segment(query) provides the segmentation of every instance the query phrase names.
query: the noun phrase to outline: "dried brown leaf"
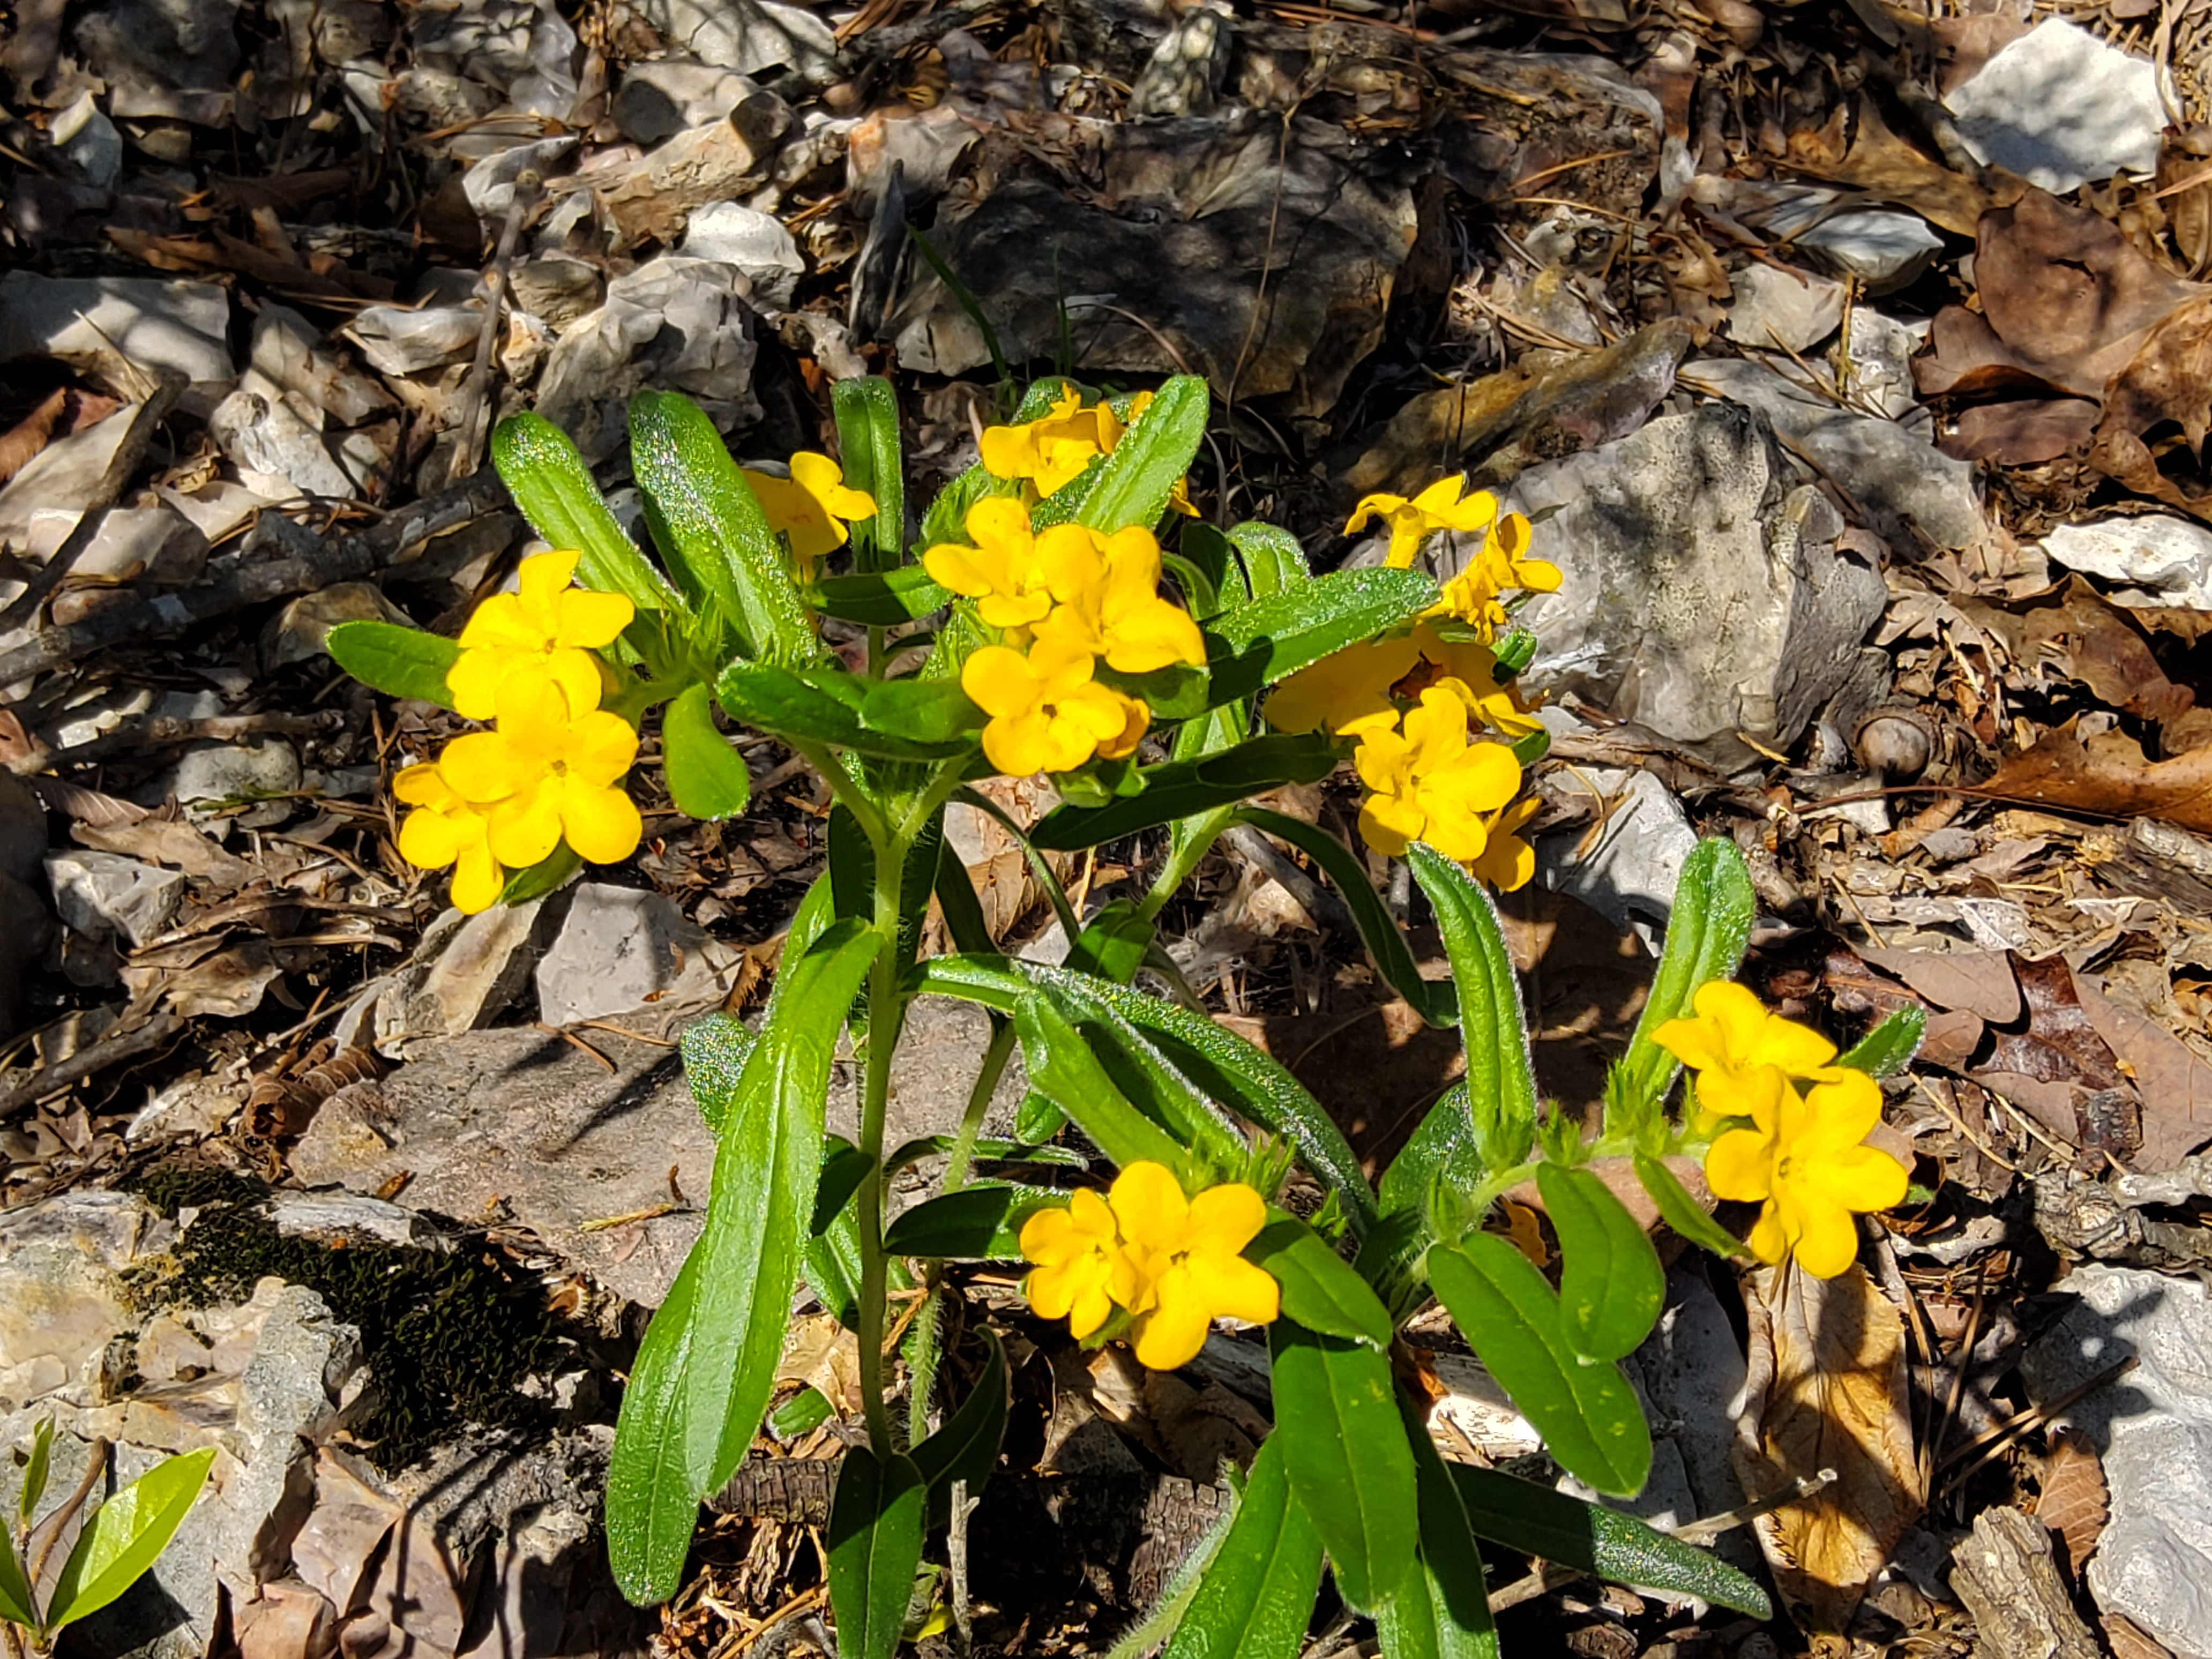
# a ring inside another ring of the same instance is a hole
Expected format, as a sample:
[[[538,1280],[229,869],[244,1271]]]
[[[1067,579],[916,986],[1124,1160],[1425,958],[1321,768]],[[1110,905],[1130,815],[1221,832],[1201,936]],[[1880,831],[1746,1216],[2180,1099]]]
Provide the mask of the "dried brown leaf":
[[[2146,759],[2139,744],[2121,732],[2106,732],[2083,743],[2069,724],[2048,733],[2030,750],[2008,760],[1981,787],[1984,793],[1998,799],[2114,818],[2154,817],[2200,832],[2212,832],[2212,749],[2199,749],[2158,763]]]
[[[2010,962],[2023,997],[2026,1022],[1993,1029],[1987,1068],[2050,1083],[2074,1084],[2092,1091],[2124,1086],[2116,1056],[2084,1011],[2066,962],[2057,956],[2031,963],[2015,955]]]
[[[2020,989],[2008,958],[2001,952],[1940,952],[1869,947],[1857,952],[1863,959],[1903,981],[1913,991],[1939,1009],[1967,1012],[1984,1020],[2002,1024],[2017,1019],[2022,1007]]]
[[[2109,1516],[2109,1491],[2098,1454],[2087,1432],[2069,1425],[2052,1431],[2050,1451],[2045,1462],[2036,1516],[2051,1531],[2064,1553],[2070,1574],[2076,1579],[2100,1540]]]
[[[66,387],[56,390],[0,438],[0,484],[4,484],[49,444],[70,396]]]
[[[1740,1422],[1734,1460],[1747,1492],[1757,1498],[1832,1468],[1837,1478],[1818,1492],[1759,1516],[1755,1528],[1787,1607],[1810,1632],[1839,1636],[1899,1538],[1922,1511],[1924,1503],[1911,1431],[1902,1319],[1856,1264],[1834,1280],[1820,1280],[1787,1264],[1755,1271],[1746,1283],[1749,1334],[1747,1410]]]
[[[2106,391],[2105,413],[2089,455],[2093,465],[2130,488],[2203,517],[2212,517],[2212,475],[2208,475],[2203,451],[2212,422],[2212,297],[2202,297],[2172,312],[2153,328]]]
[[[1789,138],[1790,164],[1798,172],[1871,191],[1887,200],[1905,205],[1931,222],[1960,235],[1973,234],[1983,214],[1993,205],[1991,195],[1980,185],[1905,143],[1886,125],[1873,98],[1863,96],[1853,113],[1847,152],[1837,153],[1834,125],[1795,131]]]
[[[2114,1659],[2176,1659],[2172,1652],[2122,1614],[2109,1613],[2103,1614],[2102,1626]]]

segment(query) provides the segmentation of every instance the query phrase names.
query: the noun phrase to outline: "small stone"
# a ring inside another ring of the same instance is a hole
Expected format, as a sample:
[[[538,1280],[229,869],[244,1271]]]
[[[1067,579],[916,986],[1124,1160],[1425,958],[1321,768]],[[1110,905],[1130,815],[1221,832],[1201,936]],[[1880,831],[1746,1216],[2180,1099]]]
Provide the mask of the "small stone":
[[[191,382],[228,382],[235,374],[228,343],[229,299],[227,289],[213,283],[133,277],[55,278],[15,269],[0,276],[0,364],[44,356],[60,358],[117,384],[129,384],[130,371],[173,370]]]
[[[112,188],[119,175],[124,157],[121,133],[99,108],[90,91],[82,94],[55,118],[49,134],[56,148],[83,173],[86,182],[100,191]]]
[[[49,445],[26,464],[0,492],[0,548],[27,551],[39,538],[51,548],[75,526],[88,500],[105,495],[112,498],[121,480],[110,475],[123,464],[134,425],[145,416],[145,404],[129,406]],[[5,329],[5,281],[0,278],[0,330]]]
[[[427,929],[414,959],[398,971],[375,1012],[375,1042],[380,1052],[399,1054],[411,1043],[425,1038],[453,1036],[484,1027],[508,1007],[528,981],[537,957],[533,947],[544,900],[514,906],[496,905],[469,918],[450,908]]]
[[[754,76],[775,69],[791,68],[804,73],[829,70],[837,51],[836,37],[829,24],[811,11],[774,0],[642,0],[639,9],[648,23],[672,43],[681,47],[704,64]]]
[[[561,330],[600,305],[605,286],[598,270],[588,263],[566,255],[548,254],[519,262],[509,274],[509,288],[516,306]]]
[[[1731,279],[1734,302],[1728,314],[1726,331],[1729,338],[1754,349],[1784,349],[1802,354],[1809,351],[1835,331],[1841,322],[1846,290],[1842,283],[1808,272],[1781,270],[1763,262],[1753,262],[1734,274]]]
[[[1607,836],[1595,848],[1584,850],[1579,833],[1542,836],[1535,841],[1539,881],[1547,889],[1568,894],[1602,915],[1617,929],[1636,932],[1650,946],[1664,932],[1683,866],[1698,840],[1680,804],[1656,776],[1640,769],[1583,769],[1591,786],[1614,804],[1607,823],[1619,825],[1620,833]]]
[[[663,1020],[682,1008],[703,1009],[718,1004],[729,990],[736,953],[684,919],[671,901],[656,893],[587,882],[574,889],[565,923],[535,972],[541,1020],[556,1027],[647,1010]]]
[[[204,568],[209,551],[208,540],[185,515],[166,504],[144,508],[111,508],[102,517],[90,543],[72,562],[70,575],[118,584],[146,578],[164,586],[179,586],[195,579]],[[40,514],[31,522],[30,552],[42,562],[52,557],[75,529],[80,514],[74,511]]]
[[[1212,115],[1234,45],[1234,17],[1226,5],[1213,0],[1186,10],[1158,42],[1132,90],[1128,108],[1129,118],[1139,120],[1182,118]]]
[[[1796,246],[1814,250],[1841,273],[1859,277],[1872,294],[1886,294],[1907,284],[1925,270],[1943,245],[1942,237],[1916,215],[1880,209],[1836,213],[1796,236]]]
[[[2166,120],[2154,64],[2110,45],[2074,23],[2053,17],[2002,48],[1944,100],[1956,118],[1960,136],[1978,161],[2004,168],[2057,196],[2124,173],[2146,175],[2156,167]]]
[[[2212,610],[2212,527],[2166,515],[2152,514],[2054,527],[2043,539],[2043,549],[2060,565],[2127,586],[2110,596],[2121,605]]]
[[[393,411],[398,405],[389,392],[373,378],[344,364],[326,349],[324,336],[302,314],[274,301],[264,301],[256,319],[247,371],[240,387],[284,400],[310,425],[321,431],[325,422],[350,428]]]
[[[239,803],[288,795],[300,789],[302,774],[298,756],[289,742],[271,738],[252,743],[211,744],[188,749],[171,769],[137,792],[143,804],[157,805],[172,793],[195,818],[212,816]]]
[[[735,202],[711,204],[692,213],[679,251],[686,257],[718,261],[737,267],[753,284],[757,294],[779,309],[788,306],[796,281],[805,273],[806,265],[790,232],[775,216]]]
[[[474,351],[483,323],[480,305],[451,305],[413,310],[394,306],[371,306],[356,313],[347,329],[348,337],[356,343],[374,367],[387,374],[405,375],[462,361]]]
[[[354,434],[342,437],[337,455],[321,432],[301,416],[290,402],[242,388],[225,398],[209,417],[209,432],[251,488],[281,499],[302,495],[336,500],[351,499],[374,475],[381,459],[373,441]]]
[[[131,1325],[131,1301],[118,1275],[135,1259],[152,1213],[133,1195],[109,1189],[71,1192],[0,1217],[0,1414],[27,1407],[58,1391],[94,1382],[110,1339]]]
[[[88,850],[70,850],[47,854],[44,863],[63,923],[83,938],[126,949],[137,948],[169,929],[181,905],[187,885],[185,876],[114,854]]]
[[[414,1212],[393,1204],[367,1196],[280,1192],[272,1200],[269,1215],[280,1237],[307,1238],[338,1249],[368,1243],[398,1248],[442,1246],[442,1238],[426,1231]]]

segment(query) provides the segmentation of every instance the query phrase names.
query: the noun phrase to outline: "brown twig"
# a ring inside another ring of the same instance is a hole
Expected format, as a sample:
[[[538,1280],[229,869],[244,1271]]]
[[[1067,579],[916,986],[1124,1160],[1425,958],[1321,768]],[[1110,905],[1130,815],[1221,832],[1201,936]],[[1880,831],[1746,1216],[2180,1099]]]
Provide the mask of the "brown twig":
[[[35,1553],[28,1564],[28,1582],[35,1595],[38,1584],[43,1580],[52,1553],[64,1531],[83,1507],[104,1473],[110,1448],[106,1439],[96,1437],[91,1442],[86,1471],[69,1498],[39,1523],[27,1541],[27,1556]]]
[[[27,1080],[0,1093],[0,1121],[42,1098],[71,1086],[110,1066],[160,1047],[184,1030],[184,1020],[173,1014],[161,1014],[129,1030],[102,1037],[88,1047],[41,1069]]]
[[[128,721],[90,741],[55,750],[40,750],[8,762],[9,769],[22,776],[58,768],[90,763],[119,752],[171,744],[205,740],[230,741],[246,735],[324,735],[343,725],[343,714],[328,711],[307,715],[268,713],[192,719],[166,717]]]
[[[543,179],[536,171],[526,169],[514,180],[511,199],[493,258],[483,276],[483,313],[471,368],[461,390],[459,418],[454,422],[455,446],[450,461],[448,484],[456,484],[475,473],[483,439],[482,429],[485,413],[490,404],[491,362],[507,295],[507,278],[522,227],[544,193]]]

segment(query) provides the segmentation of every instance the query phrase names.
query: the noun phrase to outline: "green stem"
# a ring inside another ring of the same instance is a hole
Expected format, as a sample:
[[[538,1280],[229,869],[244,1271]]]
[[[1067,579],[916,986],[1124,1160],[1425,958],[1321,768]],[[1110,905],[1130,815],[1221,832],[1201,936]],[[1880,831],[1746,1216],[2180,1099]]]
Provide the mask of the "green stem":
[[[1188,879],[1216,839],[1235,822],[1236,806],[1218,807],[1187,822],[1194,825],[1186,838],[1172,847],[1170,855],[1139,908],[1139,915],[1146,921],[1154,920],[1184,882]]]
[[[864,1408],[872,1443],[879,1456],[898,1450],[884,1387],[884,1345],[887,1264],[884,1243],[885,1182],[883,1163],[890,1065],[902,1022],[902,960],[900,902],[908,841],[888,834],[873,841],[877,864],[873,924],[879,939],[872,967],[860,1130],[860,1147],[872,1162],[858,1191],[858,1231],[861,1252],[861,1279],[857,1312],[857,1332]]]
[[[1010,1058],[1016,1035],[1012,1021],[994,1014],[992,1019],[993,1030],[950,1153],[941,1189],[945,1194],[955,1193],[966,1185],[975,1146],[983,1121]]]

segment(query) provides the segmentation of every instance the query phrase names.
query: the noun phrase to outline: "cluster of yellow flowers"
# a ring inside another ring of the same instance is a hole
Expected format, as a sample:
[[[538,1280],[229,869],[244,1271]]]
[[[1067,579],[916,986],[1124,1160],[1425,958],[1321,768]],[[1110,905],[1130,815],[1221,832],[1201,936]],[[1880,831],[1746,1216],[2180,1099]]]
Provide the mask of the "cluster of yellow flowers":
[[[1102,1330],[1117,1307],[1128,1316],[1137,1358],[1150,1369],[1169,1371],[1188,1363],[1199,1353],[1213,1318],[1225,1316],[1265,1324],[1279,1312],[1279,1287],[1273,1277],[1240,1255],[1266,1224],[1266,1205],[1257,1190],[1238,1182],[1216,1185],[1188,1200],[1173,1173],[1157,1163],[1138,1160],[1121,1170],[1103,1198],[1091,1189],[1079,1190],[1067,1207],[1041,1210],[1024,1223],[1019,1240],[1024,1256],[1035,1265],[1024,1285],[1034,1310],[1047,1319],[1068,1318],[1072,1334],[1079,1340]]]
[[[1500,514],[1495,496],[1481,490],[1462,497],[1464,478],[1455,476],[1434,483],[1411,498],[1377,492],[1360,501],[1345,527],[1346,535],[1356,533],[1378,516],[1391,527],[1385,563],[1392,568],[1408,568],[1429,536],[1440,532],[1484,534],[1484,544],[1463,571],[1445,585],[1441,601],[1428,614],[1452,617],[1468,626],[1480,641],[1489,643],[1508,619],[1502,597],[1511,591],[1556,592],[1564,580],[1557,565],[1527,556],[1533,531],[1528,519],[1518,514]]]
[[[1776,1264],[1792,1253],[1808,1272],[1826,1279],[1844,1273],[1856,1255],[1857,1240],[1852,1213],[1887,1210],[1905,1199],[1909,1173],[1894,1158],[1863,1143],[1880,1121],[1882,1097],[1879,1085],[1863,1072],[1834,1064],[1838,1050],[1815,1030],[1770,1012],[1752,992],[1733,982],[1715,981],[1700,987],[1693,998],[1695,1018],[1668,1021],[1652,1038],[1695,1073],[1693,1129],[1702,1132],[1735,1121],[1712,1142],[1705,1159],[1707,1182],[1717,1197],[1764,1205],[1747,1243],[1759,1260]]]
[[[972,544],[943,544],[927,549],[921,562],[933,580],[975,602],[978,618],[1000,633],[1000,641],[974,651],[962,668],[962,689],[989,717],[981,742],[991,763],[1008,776],[1075,770],[1095,757],[1121,758],[1133,752],[1150,723],[1146,704],[1096,679],[1100,663],[1120,674],[1140,675],[1177,664],[1203,666],[1205,645],[1196,624],[1182,608],[1160,595],[1161,550],[1150,529],[1133,526],[1109,536],[1072,523],[1032,532],[1028,508],[1013,497],[992,497],[975,504],[965,522]]]
[[[599,708],[605,678],[595,652],[611,644],[635,615],[629,599],[570,587],[579,553],[552,550],[522,561],[518,592],[494,596],[480,605],[458,641],[461,653],[447,674],[447,688],[458,713],[493,726],[455,738],[435,761],[406,767],[393,780],[394,796],[413,809],[401,826],[398,848],[409,862],[427,870],[455,866],[452,900],[465,914],[481,912],[497,900],[508,870],[527,868],[550,856],[564,839],[578,855],[598,863],[627,858],[642,838],[641,816],[620,784],[638,752],[637,733],[621,716]]]
[[[1127,398],[1125,419],[1105,399],[1085,407],[1079,392],[1069,386],[1042,417],[1019,424],[987,428],[980,437],[980,455],[985,471],[996,478],[1023,483],[1022,500],[1031,505],[1080,477],[1094,459],[1111,454],[1128,429],[1152,404],[1155,394],[1146,390]],[[1177,482],[1170,502],[1177,512],[1196,517],[1196,511],[1188,500],[1186,482]]]

